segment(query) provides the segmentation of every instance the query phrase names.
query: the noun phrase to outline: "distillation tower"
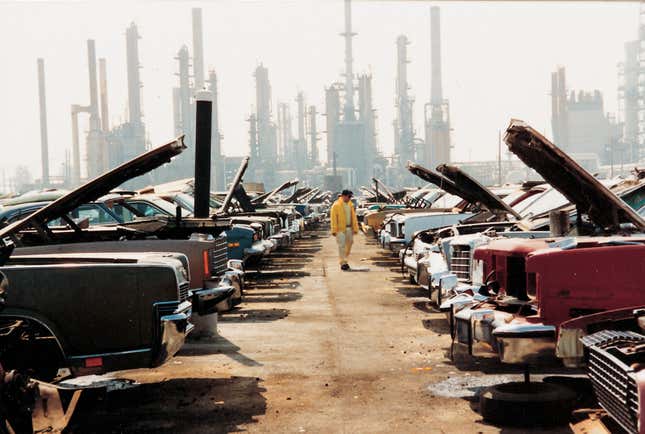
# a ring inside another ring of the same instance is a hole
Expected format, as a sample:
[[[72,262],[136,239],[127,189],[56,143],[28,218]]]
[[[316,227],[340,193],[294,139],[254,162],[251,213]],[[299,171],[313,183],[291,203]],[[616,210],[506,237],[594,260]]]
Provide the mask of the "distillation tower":
[[[146,148],[146,132],[143,118],[140,71],[140,67],[138,43],[140,36],[136,24],[132,23],[126,30],[126,56],[127,64],[128,108],[127,121],[109,130],[107,99],[107,85],[105,73],[101,72],[101,108],[104,130],[107,134],[108,150],[108,167],[114,167],[144,152]],[[101,71],[105,68],[105,62],[101,61]]]
[[[277,147],[277,125],[272,121],[271,100],[271,86],[269,80],[268,69],[261,64],[256,69],[254,74],[256,89],[256,103],[255,112],[250,118],[250,144],[252,157],[255,157],[255,161],[251,160],[252,169],[252,173],[257,180],[261,180],[268,185],[273,185],[275,181],[275,173],[277,169],[278,150]]]
[[[413,106],[414,100],[408,95],[409,85],[407,75],[407,66],[409,62],[407,54],[407,48],[409,42],[406,36],[402,35],[397,38],[396,44],[397,48],[397,67],[396,90],[396,97],[395,106],[397,110],[397,117],[394,122],[395,140],[395,155],[400,167],[403,168],[408,161],[414,161],[416,157],[414,138],[415,133],[413,123]]]
[[[345,186],[356,187],[370,183],[374,172],[374,164],[378,157],[376,142],[375,117],[372,102],[371,75],[365,74],[358,77],[358,86],[355,85],[355,76],[353,70],[353,55],[352,38],[357,35],[352,30],[351,0],[345,0],[345,29],[343,35],[345,42],[345,62],[344,85],[336,82],[326,89],[327,141],[328,164],[332,165],[346,175],[342,181]],[[358,90],[359,106],[357,110],[355,103],[355,95]]]
[[[213,104],[212,108],[211,167],[211,184],[214,189],[220,190],[225,187],[225,166],[221,146],[222,136],[219,124],[217,78],[215,71],[209,71],[208,80],[206,80],[204,65],[202,10],[198,8],[192,8],[193,53],[192,64],[188,47],[184,44],[178,52],[175,58],[178,63],[178,86],[173,89],[173,121],[176,135],[184,134],[187,148],[167,169],[167,179],[174,179],[192,177],[194,169],[195,150],[194,146],[195,130],[195,95],[199,92],[208,91]],[[191,83],[191,68],[193,79]]]

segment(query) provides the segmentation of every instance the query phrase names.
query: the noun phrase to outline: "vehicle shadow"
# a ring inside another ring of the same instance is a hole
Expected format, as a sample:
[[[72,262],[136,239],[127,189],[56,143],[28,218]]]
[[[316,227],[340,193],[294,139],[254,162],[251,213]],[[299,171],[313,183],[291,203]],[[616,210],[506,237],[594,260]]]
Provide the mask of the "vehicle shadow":
[[[224,313],[217,319],[221,323],[254,323],[269,322],[283,319],[289,315],[289,310],[280,308],[266,309],[252,309],[243,308]]]
[[[174,379],[158,383],[144,384],[133,388],[112,391],[99,396],[84,395],[74,415],[66,432],[74,434],[79,433],[194,433],[198,432],[223,433],[242,431],[241,425],[258,422],[256,417],[266,413],[267,405],[264,395],[266,391],[260,378],[252,377],[232,377],[219,379],[187,378]]]
[[[249,303],[274,303],[289,302],[296,301],[302,298],[302,293],[289,291],[290,292],[278,292],[274,293],[270,292],[261,292],[253,291],[248,295],[244,295],[244,302]]]
[[[419,286],[405,286],[401,287],[395,287],[396,292],[406,297],[411,298],[426,298],[427,300],[428,295],[428,291],[423,288]]]
[[[432,303],[427,300],[427,295],[427,291],[424,290],[424,295],[423,295],[426,299],[425,301],[417,301],[413,303],[413,307],[425,313],[433,314],[440,313],[441,313]],[[445,317],[444,320],[445,322]],[[447,320],[446,323],[447,325]]]
[[[200,356],[216,354],[223,354],[241,364],[248,366],[263,366],[261,363],[240,353],[240,347],[235,344],[223,336],[219,335],[211,338],[193,340],[183,346],[177,355],[182,356]]]
[[[280,255],[280,254],[297,255],[306,254],[313,255],[322,249],[322,243],[310,243],[307,245],[303,245],[299,242],[298,245],[290,247],[284,250],[271,253],[270,256],[271,257],[277,254]]]
[[[265,280],[276,279],[282,279],[299,278],[306,277],[311,275],[310,273],[305,271],[287,270],[283,270],[279,271],[279,268],[276,267],[276,271],[270,270],[264,270],[257,272],[247,273],[246,276],[248,279],[251,286],[256,282]]]
[[[272,259],[278,259],[305,258],[311,258],[315,257],[315,253],[303,253],[305,252],[296,253],[289,251],[286,252],[272,253],[270,257]]]
[[[478,371],[487,374],[516,374],[521,375],[525,372],[523,365],[507,364],[501,363],[497,357],[492,354],[489,356],[470,356],[465,347],[454,343],[451,348],[446,348],[445,355],[456,368],[460,371]],[[585,375],[585,369],[566,368],[559,363],[561,362],[553,360],[553,362],[530,366],[529,371],[531,376],[552,375]]]
[[[301,285],[298,280],[282,281],[275,282],[273,281],[267,280],[265,281],[258,281],[249,283],[245,290],[249,290],[251,295],[258,294],[257,290],[265,290],[278,289],[282,290],[287,289],[294,289],[300,287]]]
[[[266,273],[270,273],[281,270],[284,270],[285,267],[288,267],[293,270],[296,269],[304,269],[311,260],[302,261],[292,260],[286,261],[272,261],[264,263],[261,267],[261,272]],[[287,272],[291,270],[287,270],[283,272]]]
[[[440,316],[440,317],[424,319],[422,320],[422,324],[425,329],[430,330],[438,334],[450,334],[450,328],[443,315]]]

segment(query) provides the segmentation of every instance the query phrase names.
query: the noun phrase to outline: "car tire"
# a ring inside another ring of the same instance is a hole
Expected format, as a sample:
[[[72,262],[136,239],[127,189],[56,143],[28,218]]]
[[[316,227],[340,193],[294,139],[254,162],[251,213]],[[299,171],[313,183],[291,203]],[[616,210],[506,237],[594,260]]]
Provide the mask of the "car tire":
[[[498,425],[515,426],[549,426],[564,425],[568,422],[572,412],[576,394],[568,388],[560,385],[540,382],[510,382],[485,388],[480,394],[480,412],[485,421]]]

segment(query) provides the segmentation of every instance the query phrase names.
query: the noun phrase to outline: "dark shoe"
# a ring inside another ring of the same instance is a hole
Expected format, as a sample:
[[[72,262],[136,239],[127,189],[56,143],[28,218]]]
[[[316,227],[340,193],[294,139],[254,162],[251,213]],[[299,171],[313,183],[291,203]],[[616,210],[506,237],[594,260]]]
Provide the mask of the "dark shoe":
[[[342,264],[341,266],[341,270],[345,271],[349,271],[350,269],[349,265],[347,264]]]

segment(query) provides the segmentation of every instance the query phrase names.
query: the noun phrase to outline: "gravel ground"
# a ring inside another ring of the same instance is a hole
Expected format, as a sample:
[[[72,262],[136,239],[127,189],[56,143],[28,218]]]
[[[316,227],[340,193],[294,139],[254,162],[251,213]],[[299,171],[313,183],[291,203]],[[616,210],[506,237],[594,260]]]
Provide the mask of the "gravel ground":
[[[381,432],[520,433],[528,430],[501,429],[484,423],[476,411],[475,394],[480,387],[518,377],[518,373],[493,361],[472,362],[458,354],[454,362],[449,358],[450,336],[445,318],[430,306],[420,289],[406,283],[399,272],[396,261],[363,235],[357,236],[351,259],[355,266],[369,266],[370,272],[341,273],[337,264],[335,240],[324,230],[298,241],[288,250],[276,252],[260,272],[250,272],[245,301],[236,311],[219,316],[219,338],[188,342],[175,359],[158,369],[123,372],[120,376],[136,381],[142,385],[95,396],[86,395],[71,424],[70,432],[132,433],[173,432],[185,433],[252,432],[377,433]],[[556,430],[533,430],[529,432],[572,432],[567,428]]]

